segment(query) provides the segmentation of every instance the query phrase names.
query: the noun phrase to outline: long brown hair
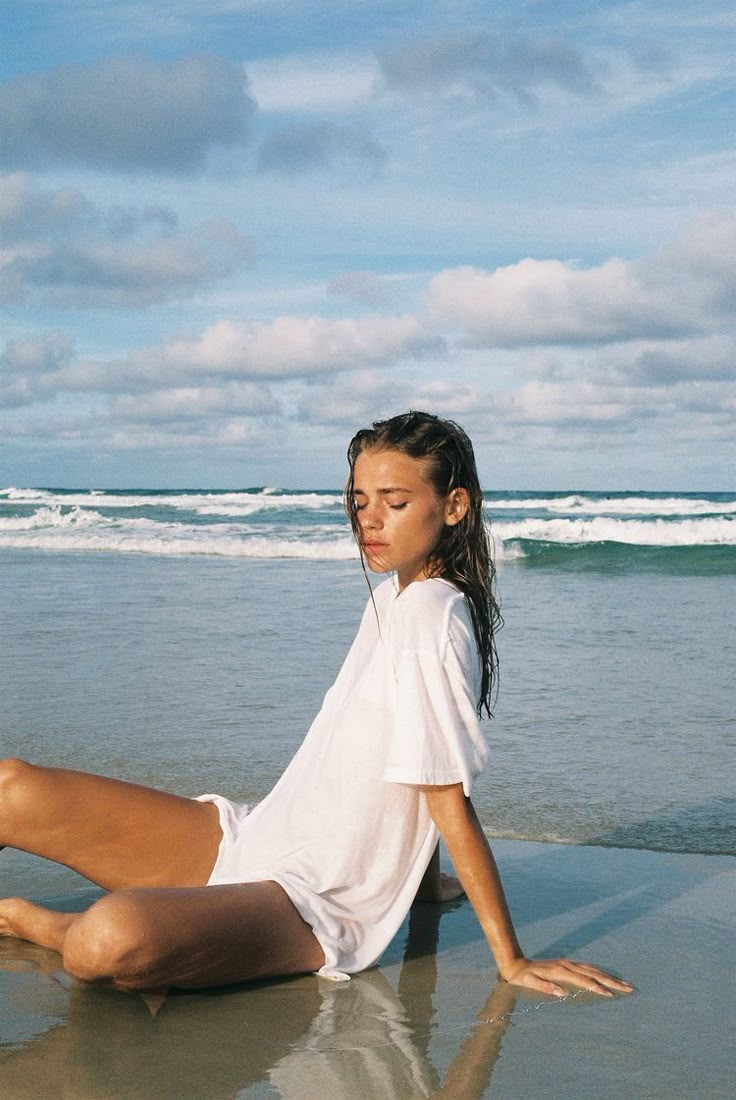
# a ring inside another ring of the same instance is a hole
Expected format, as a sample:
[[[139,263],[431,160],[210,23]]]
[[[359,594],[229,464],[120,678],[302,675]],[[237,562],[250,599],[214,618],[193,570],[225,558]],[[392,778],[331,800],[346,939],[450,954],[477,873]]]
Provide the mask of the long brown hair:
[[[427,575],[450,581],[462,591],[468,602],[482,665],[482,678],[478,712],[490,715],[497,688],[498,664],[495,635],[502,621],[495,593],[495,572],[489,528],[484,516],[484,505],[472,444],[464,430],[454,422],[423,412],[412,411],[378,422],[356,433],[348,446],[349,475],[345,491],[345,505],[356,539],[360,545],[360,532],[354,495],[354,467],[359,454],[369,450],[395,450],[414,458],[428,459],[426,475],[438,496],[445,498],[453,489],[464,488],[468,494],[469,508],[462,520],[454,525],[445,525],[438,541],[428,558]]]

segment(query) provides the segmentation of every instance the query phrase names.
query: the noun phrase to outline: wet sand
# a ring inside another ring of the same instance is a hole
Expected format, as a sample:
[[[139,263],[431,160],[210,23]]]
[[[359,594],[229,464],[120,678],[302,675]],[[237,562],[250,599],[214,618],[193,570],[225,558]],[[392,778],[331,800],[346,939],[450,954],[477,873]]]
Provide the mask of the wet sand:
[[[399,1100],[438,1096],[456,1099],[570,1097],[703,1100],[736,1095],[736,1058],[733,1053],[736,920],[736,858],[504,841],[494,842],[522,943],[529,953],[562,954],[589,959],[635,982],[637,993],[609,1001],[578,993],[560,1001],[519,993],[494,981],[494,972],[468,903],[416,907],[378,966],[342,985],[311,977],[227,990],[147,999],[74,982],[61,971],[58,955],[14,940],[0,940],[0,1094],[4,1100],[31,1098],[206,1100],[281,1097],[290,1100]],[[70,909],[84,907],[97,893],[71,874],[8,851],[0,857],[0,881],[3,894],[18,893]]]

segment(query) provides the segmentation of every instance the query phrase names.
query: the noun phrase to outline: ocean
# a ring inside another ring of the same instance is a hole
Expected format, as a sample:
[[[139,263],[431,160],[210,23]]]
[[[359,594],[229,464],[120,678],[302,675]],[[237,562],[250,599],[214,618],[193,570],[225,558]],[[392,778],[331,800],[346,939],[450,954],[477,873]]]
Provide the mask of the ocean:
[[[266,794],[299,744],[348,648],[368,595],[338,491],[293,491],[256,487],[239,491],[115,491],[6,488],[0,491],[1,751],[42,762],[97,771],[191,795],[212,789],[251,802]],[[562,492],[488,492],[504,624],[498,638],[502,674],[494,719],[485,726],[493,755],[473,794],[480,817],[491,837],[688,852],[736,854],[736,722],[734,702],[734,608],[736,604],[736,493]]]

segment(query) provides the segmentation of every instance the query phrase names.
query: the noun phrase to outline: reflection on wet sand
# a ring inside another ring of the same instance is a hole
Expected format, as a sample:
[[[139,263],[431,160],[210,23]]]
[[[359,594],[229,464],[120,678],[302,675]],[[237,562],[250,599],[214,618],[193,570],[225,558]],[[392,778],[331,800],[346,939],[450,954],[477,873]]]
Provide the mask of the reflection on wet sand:
[[[424,1097],[479,1100],[485,1093],[515,999],[508,985],[497,984],[475,1018],[471,1007],[465,1021],[437,1019],[434,1004],[437,979],[436,948],[441,909],[418,905],[412,913],[397,989],[380,969],[365,972],[348,983],[333,983],[312,977],[208,992],[170,994],[163,1003],[73,981],[60,972],[56,954],[13,940],[0,941],[0,994],[12,1023],[8,1034],[0,1033],[0,1090],[4,1100],[24,1100],[30,1095],[61,1096],[68,1100],[200,1097],[209,1100],[248,1095],[280,1095],[284,1100],[370,1098],[401,1100]],[[432,1036],[452,1025],[460,1047],[442,1075],[432,1062]]]

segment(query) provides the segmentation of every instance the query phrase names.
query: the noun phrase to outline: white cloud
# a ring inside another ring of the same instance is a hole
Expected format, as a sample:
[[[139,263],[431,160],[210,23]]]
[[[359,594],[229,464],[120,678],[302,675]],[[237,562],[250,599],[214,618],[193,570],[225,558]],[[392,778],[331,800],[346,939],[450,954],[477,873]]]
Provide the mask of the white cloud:
[[[325,288],[327,294],[344,297],[368,306],[379,307],[386,307],[401,297],[401,290],[397,288],[397,280],[384,278],[371,271],[352,271],[340,273],[329,280]]]
[[[529,381],[511,394],[505,395],[497,400],[497,407],[508,421],[526,426],[541,425],[552,425],[559,429],[574,426],[605,425],[609,430],[615,426],[632,429],[632,416],[654,416],[654,408],[647,402],[643,402],[639,394],[625,386],[608,384],[576,378],[555,381],[537,380]]]
[[[226,320],[219,321],[194,338],[174,338],[159,346],[132,351],[124,360],[106,362],[77,359],[70,338],[61,333],[49,333],[24,341],[9,341],[0,362],[4,368],[4,403],[18,406],[47,401],[61,394],[90,394],[117,397],[117,408],[127,410],[138,419],[150,408],[152,418],[191,416],[199,400],[202,410],[272,413],[277,409],[270,391],[257,384],[258,380],[308,379],[326,373],[353,372],[375,365],[392,366],[404,359],[418,357],[439,347],[437,340],[428,338],[416,317],[373,317],[333,320],[321,318],[282,317],[269,324],[248,324]]]
[[[408,92],[430,90],[454,98],[495,101],[499,96],[511,96],[533,106],[545,88],[554,87],[575,95],[588,94],[596,88],[596,79],[576,48],[556,37],[504,37],[479,29],[445,31],[408,39],[382,52],[380,58],[383,76],[389,87]]]
[[[69,335],[58,332],[48,332],[38,337],[12,340],[7,343],[0,357],[0,407],[9,408],[30,404],[40,399],[44,400],[53,387],[49,387],[49,379],[57,376],[73,362],[74,344]]]
[[[487,403],[487,397],[483,390],[457,380],[410,378],[374,371],[359,371],[348,376],[332,379],[328,383],[322,380],[312,383],[304,393],[298,405],[299,420],[319,426],[339,426],[347,432],[362,424],[385,418],[410,408],[441,411],[444,416],[458,417],[476,412],[479,406]]]
[[[388,410],[394,409],[401,405],[405,387],[404,381],[378,371],[357,371],[348,377],[312,382],[302,394],[297,406],[298,417],[303,422],[318,426],[340,427],[346,433],[359,425],[390,414]]]
[[[690,380],[697,383],[705,381],[723,381],[733,378],[736,359],[736,344],[732,334],[723,331],[672,341],[634,341],[624,350],[619,346],[602,352],[600,356],[601,369],[618,377],[623,377],[632,385],[668,385]]]
[[[315,121],[301,121],[276,129],[264,139],[259,150],[257,164],[259,172],[269,172],[294,173],[317,168],[329,168],[357,162],[366,164],[375,174],[387,159],[387,154],[381,145],[360,126],[339,124],[329,121]]]
[[[75,165],[119,171],[143,169],[179,173],[201,169],[213,147],[240,145],[247,139],[250,119],[256,107],[249,95],[242,67],[211,54],[166,61],[138,58],[109,57],[89,66],[71,66],[15,77],[0,87],[0,130],[4,160],[11,166]]]
[[[162,425],[144,420],[124,420],[118,421],[106,419],[99,423],[98,444],[103,445],[105,449],[120,452],[132,452],[145,451],[164,455],[172,453],[190,458],[227,448],[257,447],[266,434],[262,425],[253,420],[241,417],[231,418],[203,418],[199,420],[186,419]]]
[[[440,412],[466,423],[474,438],[523,450],[545,448],[561,452],[604,444],[615,449],[666,439],[672,447],[694,447],[698,431],[704,440],[726,441],[736,429],[736,406],[731,382],[736,345],[731,327],[734,309],[734,223],[724,215],[710,215],[684,232],[672,245],[638,261],[611,260],[586,271],[558,261],[525,261],[494,270],[449,269],[429,281],[426,311],[400,316],[374,314],[340,318],[286,315],[267,322],[222,319],[190,335],[178,335],[107,361],[76,356],[70,337],[58,331],[9,342],[1,359],[2,403],[14,410],[13,433],[22,433],[30,418],[41,416],[45,432],[64,445],[104,440],[106,446],[186,449],[255,440],[255,427],[288,437],[295,420],[326,436],[412,406]],[[75,401],[93,410],[75,419],[60,415]],[[370,276],[357,289],[376,289]],[[58,428],[48,411],[58,408]]]
[[[642,261],[640,266],[646,277],[663,281],[669,279],[674,286],[689,281],[701,307],[723,312],[724,318],[733,318],[736,286],[736,216],[729,212],[714,211],[700,217],[686,227],[677,240],[652,258]]]
[[[715,31],[719,33],[732,32],[736,25],[733,10],[723,8],[721,0],[701,0],[696,7],[688,0],[674,0],[663,6],[653,5],[646,0],[628,0],[624,3],[597,10],[596,15],[602,26],[620,34],[636,34],[646,31],[670,37],[682,32],[689,37],[700,30]]]
[[[546,147],[554,134],[555,149],[569,146],[571,159],[564,176],[573,177],[593,150],[599,162],[610,160],[602,145],[607,136],[614,150],[620,140],[628,142],[623,158],[639,145],[641,169],[649,162],[661,166],[693,141],[665,140],[697,124],[685,114],[677,121],[686,99],[689,107],[700,96],[712,100],[712,112],[728,112],[727,89],[736,67],[728,35],[717,33],[718,21],[699,20],[691,4],[650,22],[651,4],[600,5],[570,20],[562,14],[551,32],[544,29],[545,20],[535,20],[535,4],[519,17],[518,5],[506,23],[499,19],[493,32],[481,24],[438,27],[399,38],[378,49],[385,101],[402,104],[397,118],[409,112],[414,128],[424,135],[430,128],[450,139],[450,131],[474,133],[477,141],[489,141],[485,163],[492,174],[499,148],[515,156],[522,134]],[[660,112],[655,119],[638,116],[644,110]],[[591,184],[596,189],[607,182],[605,174]],[[529,163],[535,159],[531,146],[524,157]],[[575,135],[587,144],[576,147]],[[625,126],[626,139],[616,130]],[[611,171],[621,171],[613,160]]]
[[[246,63],[250,89],[261,111],[276,112],[345,112],[369,100],[380,80],[380,72],[377,60],[369,55],[320,52],[311,54],[299,54],[257,59]]]
[[[721,203],[731,206],[736,205],[736,150],[729,148],[722,150],[679,158],[674,158],[665,163],[649,167],[642,174],[643,181],[670,201],[674,198],[708,206],[713,195],[719,195]]]
[[[271,416],[281,411],[281,407],[268,387],[254,383],[228,382],[220,385],[188,386],[173,386],[169,389],[151,390],[142,395],[124,395],[116,398],[111,402],[110,409],[113,416],[127,422],[131,421],[154,424],[163,424],[212,418],[213,414],[230,416]]]
[[[535,344],[591,344],[657,337],[670,338],[709,330],[732,314],[736,285],[736,219],[726,214],[705,217],[692,227],[675,244],[656,255],[639,261],[610,260],[595,268],[581,269],[562,261],[526,259],[492,271],[468,267],[449,269],[436,276],[430,284],[429,309],[442,323],[455,325],[470,342],[480,346],[521,346]]]
[[[444,271],[433,279],[430,290],[430,310],[441,320],[458,326],[472,343],[489,346],[516,346],[539,343],[588,343],[645,334],[655,328],[651,307],[656,303],[642,301],[629,264],[619,260],[611,260],[598,269],[582,271],[560,261],[525,259],[515,264],[492,271],[466,267]]]
[[[93,203],[76,188],[62,188],[52,192],[39,190],[33,178],[26,173],[18,172],[0,176],[0,240],[7,244],[36,238],[40,236],[61,236],[85,230],[96,223],[99,215]]]
[[[438,347],[438,341],[425,333],[419,318],[410,315],[403,317],[372,316],[331,320],[320,317],[282,317],[265,324],[221,320],[210,326],[196,338],[171,340],[159,348],[136,352],[131,355],[125,369],[137,376],[156,376],[163,372],[169,374],[204,374],[248,378],[291,378],[343,371],[351,371],[375,364],[392,364],[404,358],[420,356]]]
[[[6,246],[0,253],[0,300],[8,302],[38,301],[64,307],[82,307],[146,305],[195,288],[212,280],[232,273],[252,258],[254,244],[225,219],[213,219],[185,235],[177,231],[178,215],[162,205],[139,208],[118,206],[101,209],[76,189],[42,191],[28,174],[0,177],[0,239]]]

